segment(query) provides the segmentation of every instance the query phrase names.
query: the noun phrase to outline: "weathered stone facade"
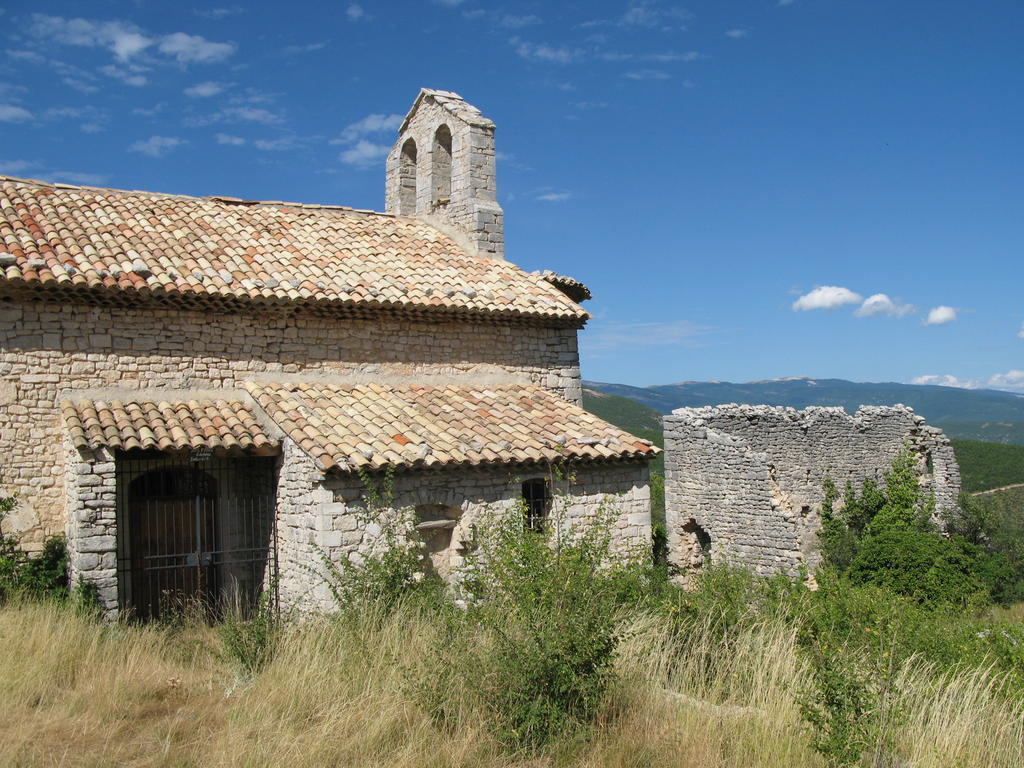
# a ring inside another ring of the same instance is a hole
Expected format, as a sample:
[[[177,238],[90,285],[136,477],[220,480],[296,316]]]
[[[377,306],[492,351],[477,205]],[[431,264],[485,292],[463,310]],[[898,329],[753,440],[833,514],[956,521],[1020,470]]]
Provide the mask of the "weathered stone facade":
[[[325,554],[337,563],[344,559],[360,560],[379,547],[382,521],[367,512],[367,493],[358,477],[338,473],[323,478],[313,465],[301,462],[292,463],[283,477],[279,492],[279,554],[282,576],[280,584],[282,603],[322,610],[331,606],[331,597],[322,576],[321,558]],[[523,480],[548,477],[543,468],[493,467],[467,470],[444,470],[398,473],[394,479],[393,509],[417,511],[419,520],[449,520],[442,529],[422,531],[439,572],[448,577],[460,566],[473,526],[482,514],[520,514]],[[593,519],[603,509],[614,514],[614,545],[621,551],[650,548],[650,504],[647,462],[601,465],[581,465],[572,469],[572,482],[558,483],[551,519],[567,526]],[[293,454],[296,448],[285,444],[285,457]]]
[[[2,478],[6,487],[19,493],[22,501],[10,521],[29,546],[65,529],[64,468],[52,459],[63,443],[58,405],[63,392],[112,387],[161,387],[177,390],[231,389],[255,375],[306,373],[423,376],[511,374],[553,391],[575,403],[581,396],[576,330],[473,322],[422,322],[395,319],[361,320],[278,314],[218,314],[160,308],[113,308],[27,302],[0,307],[0,443],[4,450]]]
[[[461,233],[467,244],[483,257],[504,258],[503,211],[497,202],[494,124],[455,94],[424,89],[400,129],[398,138],[387,159],[386,210],[392,213],[423,218],[450,233]]]
[[[960,490],[959,470],[950,443],[940,430],[930,427],[908,407],[862,407],[852,417],[840,408],[813,407],[802,411],[770,406],[728,405],[678,410],[665,417],[666,511],[670,562],[681,574],[700,567],[706,559],[747,565],[759,573],[796,572],[802,564],[812,569],[818,564],[817,539],[826,478],[843,487],[849,481],[859,488],[868,478],[878,481],[905,444],[919,456],[922,481],[933,489],[938,515],[956,505]]]

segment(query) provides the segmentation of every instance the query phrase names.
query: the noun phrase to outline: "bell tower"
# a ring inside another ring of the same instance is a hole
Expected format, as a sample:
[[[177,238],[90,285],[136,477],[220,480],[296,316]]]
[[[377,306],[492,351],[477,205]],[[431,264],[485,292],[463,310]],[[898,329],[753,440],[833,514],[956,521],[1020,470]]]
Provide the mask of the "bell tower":
[[[503,212],[496,199],[494,132],[496,125],[456,93],[423,88],[420,92],[400,128],[398,138],[387,158],[386,175],[386,210],[393,214],[422,218],[444,230],[453,230],[467,239],[481,257],[504,259]]]

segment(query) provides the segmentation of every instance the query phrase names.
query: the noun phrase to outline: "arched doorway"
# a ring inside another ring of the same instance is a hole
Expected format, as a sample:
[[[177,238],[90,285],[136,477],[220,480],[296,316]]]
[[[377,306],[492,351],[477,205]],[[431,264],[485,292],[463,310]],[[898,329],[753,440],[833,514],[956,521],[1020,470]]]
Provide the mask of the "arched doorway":
[[[214,616],[226,609],[247,613],[263,588],[270,583],[274,564],[274,490],[275,460],[271,457],[211,457],[209,453],[177,456],[138,452],[117,457],[119,603],[130,615],[143,620],[155,619],[193,609]]]

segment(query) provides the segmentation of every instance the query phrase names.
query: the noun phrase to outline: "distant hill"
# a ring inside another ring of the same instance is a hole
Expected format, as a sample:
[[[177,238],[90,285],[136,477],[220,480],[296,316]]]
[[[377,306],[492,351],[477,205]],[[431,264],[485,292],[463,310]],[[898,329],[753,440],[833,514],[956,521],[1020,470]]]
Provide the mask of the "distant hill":
[[[1020,421],[1019,441],[1022,445],[1009,445],[975,440],[953,439],[953,445],[961,469],[964,491],[974,492],[1024,482],[1024,421]],[[583,404],[588,411],[633,434],[653,441],[663,447],[661,414],[650,406],[627,397],[591,389],[589,382],[583,390]],[[980,422],[933,422],[947,431],[950,437],[957,438],[956,430],[949,428],[959,425],[974,426],[981,434],[992,435]],[[663,457],[659,457],[651,468],[657,475],[662,473]],[[599,384],[603,387],[620,387],[625,390],[645,393],[648,389]],[[806,407],[798,403],[795,407]]]
[[[961,471],[964,491],[973,492],[1016,484],[1024,484],[1024,445],[1007,445],[968,440],[953,440],[953,446]]]
[[[718,382],[689,382],[641,387],[599,382],[583,382],[586,389],[631,399],[663,414],[678,408],[733,403],[762,404],[804,408],[810,406],[840,406],[852,414],[860,405],[890,405],[901,403],[911,407],[931,423],[941,427],[952,437],[1024,444],[1024,395],[991,390],[971,390],[940,386],[891,383],[860,383],[837,379],[792,378],[744,383]]]

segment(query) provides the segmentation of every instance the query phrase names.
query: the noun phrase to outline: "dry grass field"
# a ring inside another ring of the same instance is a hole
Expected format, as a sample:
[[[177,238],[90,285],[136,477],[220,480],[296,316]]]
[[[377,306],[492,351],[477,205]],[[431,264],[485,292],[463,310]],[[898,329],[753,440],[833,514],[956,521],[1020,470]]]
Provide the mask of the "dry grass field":
[[[13,601],[0,609],[0,764],[12,766],[352,766],[400,768],[407,766],[629,766],[776,767],[826,766],[826,761],[812,750],[809,733],[800,716],[797,694],[809,684],[809,668],[797,649],[794,631],[781,622],[757,625],[725,640],[697,628],[681,640],[664,618],[643,613],[627,616],[616,656],[620,680],[591,734],[532,754],[512,755],[493,738],[486,713],[475,709],[470,693],[454,688],[445,694],[466,709],[456,721],[438,725],[418,704],[417,689],[433,675],[431,649],[447,642],[442,625],[429,612],[409,607],[383,618],[309,621],[287,628],[271,663],[251,679],[243,679],[224,655],[217,632],[200,624],[173,627],[105,626],[63,606]],[[1024,710],[998,694],[992,673],[976,668],[944,676],[931,673],[926,666],[909,664],[898,675],[893,704],[904,716],[893,739],[897,765],[921,768],[956,766],[1007,768],[1024,764]]]

